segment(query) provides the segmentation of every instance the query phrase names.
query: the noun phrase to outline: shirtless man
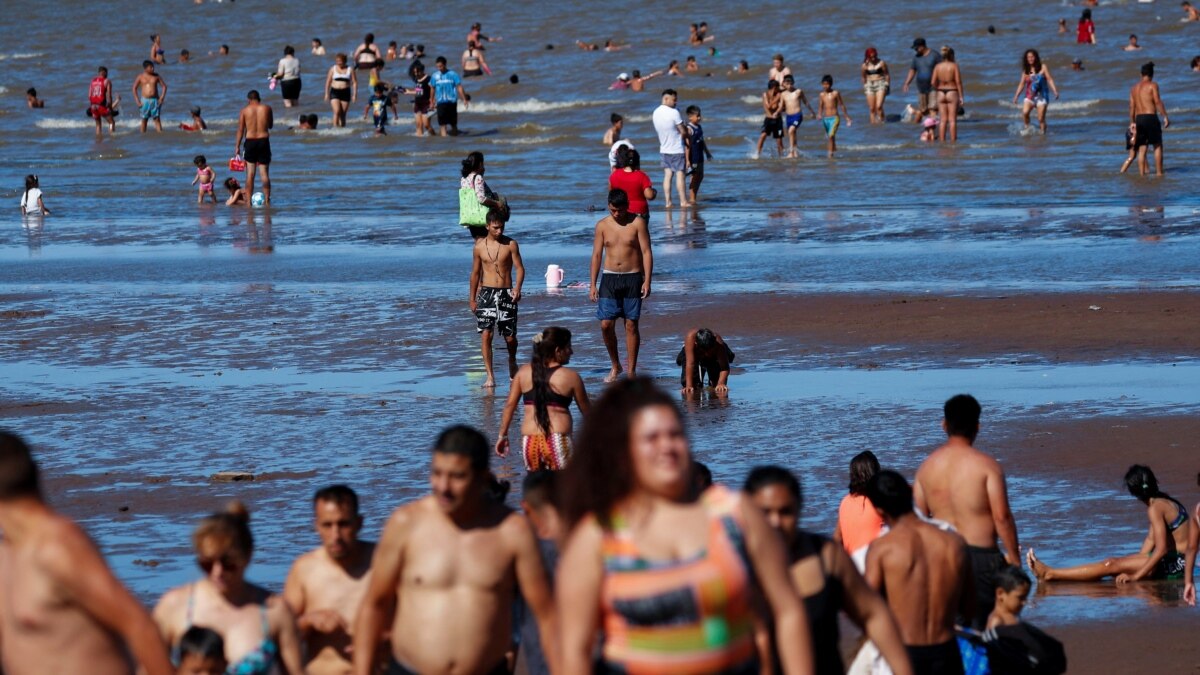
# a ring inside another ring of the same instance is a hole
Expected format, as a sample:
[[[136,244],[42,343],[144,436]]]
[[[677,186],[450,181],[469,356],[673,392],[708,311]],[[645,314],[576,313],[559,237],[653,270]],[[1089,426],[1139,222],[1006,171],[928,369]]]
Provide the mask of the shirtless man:
[[[615,189],[609,192],[608,201],[609,215],[596,224],[590,268],[589,299],[598,303],[596,317],[600,320],[602,336],[611,361],[611,370],[604,382],[614,382],[622,372],[615,333],[615,320],[622,317],[624,321],[629,364],[628,377],[635,377],[640,340],[639,323],[642,301],[650,296],[653,259],[647,223],[641,216],[629,212],[628,196],[623,190]],[[601,279],[601,260],[604,272]]]
[[[867,496],[890,530],[870,544],[867,554],[864,575],[868,584],[884,596],[895,618],[912,664],[914,675],[954,675],[963,673],[962,659],[957,644],[955,630],[956,613],[971,617],[973,609],[973,593],[969,560],[963,539],[920,520],[913,511],[913,493],[904,478],[895,472],[884,470],[874,476],[867,485]]]
[[[1136,140],[1138,155],[1139,175],[1146,175],[1150,172],[1146,155],[1148,146],[1153,145],[1154,151],[1156,174],[1160,176],[1164,173],[1163,161],[1162,130],[1169,127],[1169,120],[1161,98],[1158,84],[1153,82],[1154,72],[1154,62],[1148,62],[1141,67],[1141,80],[1131,88],[1129,100],[1129,119],[1137,128]],[[1159,118],[1160,113],[1162,117],[1161,124]]]
[[[270,204],[271,187],[269,177],[269,165],[272,160],[269,135],[269,131],[273,126],[273,112],[270,106],[262,103],[258,90],[250,90],[247,95],[247,105],[240,111],[236,135],[235,155],[242,155],[243,138],[245,142],[246,182],[245,193],[253,196],[256,167],[261,171],[262,189],[266,204]]]
[[[926,516],[940,520],[954,527],[966,542],[974,577],[977,612],[972,627],[982,630],[995,602],[995,574],[1007,565],[1020,566],[1020,552],[1016,527],[1009,505],[1004,471],[995,459],[972,446],[978,432],[981,406],[971,395],[959,394],[945,402],[942,426],[948,437],[945,444],[929,455],[916,472],[914,489],[916,505]],[[1004,553],[997,546],[997,536],[1004,545]]]
[[[789,140],[788,158],[798,157],[798,152],[796,146],[796,134],[803,121],[803,111],[800,106],[807,107],[812,118],[816,119],[816,112],[809,103],[802,89],[796,88],[794,84],[794,77],[790,74],[783,77],[783,90],[781,95],[784,107],[784,124]]]
[[[139,106],[141,119],[140,128],[143,134],[147,129],[147,121],[152,118],[157,132],[162,132],[162,126],[160,116],[167,92],[167,84],[155,71],[155,63],[147,59],[143,64],[143,73],[139,74],[135,80],[132,87],[135,103]],[[161,85],[161,94],[158,92]]]
[[[315,526],[321,541],[321,546],[299,557],[289,571],[283,593],[284,600],[297,617],[297,626],[304,640],[304,667],[306,675],[347,675],[351,674],[350,630],[370,577],[370,565],[376,544],[357,539],[363,522],[355,492],[344,485],[335,485],[318,490],[313,499]]]
[[[490,445],[481,433],[468,427],[454,426],[442,432],[432,453],[430,482],[433,494],[396,509],[386,524],[373,560],[371,579],[353,628],[353,662],[355,675],[372,675],[375,671],[377,646],[388,615],[395,613],[390,629],[392,656],[391,673],[453,674],[508,673],[506,655],[512,648],[512,607],[518,588],[536,618],[546,655],[556,655],[555,609],[536,539],[527,519],[488,496]]]
[[[1193,22],[1200,21],[1200,13],[1188,0],[1184,0],[1181,4],[1182,11],[1185,13],[1185,17],[1180,21],[1185,22]]]
[[[168,675],[173,672],[165,647],[148,613],[112,574],[99,551],[79,526],[50,508],[43,500],[37,466],[27,445],[14,434],[0,431],[0,529],[4,534],[0,542],[0,631],[4,646],[0,653],[0,670],[9,675],[53,673],[133,674],[129,654],[148,675]]]
[[[644,76],[640,75],[640,70],[632,70],[632,78],[629,85],[631,91],[639,92],[644,91],[645,82],[663,74],[663,70],[654,71]]]
[[[515,377],[518,367],[516,359],[518,307],[525,274],[525,270],[517,241],[505,235],[505,211],[493,208],[487,214],[487,235],[476,240],[473,250],[469,306],[476,317],[477,329],[481,336],[481,348],[487,376],[482,388],[491,388],[495,386],[492,349],[493,333],[499,333],[505,340],[508,352],[509,378]],[[516,273],[515,285],[513,279],[514,269]]]

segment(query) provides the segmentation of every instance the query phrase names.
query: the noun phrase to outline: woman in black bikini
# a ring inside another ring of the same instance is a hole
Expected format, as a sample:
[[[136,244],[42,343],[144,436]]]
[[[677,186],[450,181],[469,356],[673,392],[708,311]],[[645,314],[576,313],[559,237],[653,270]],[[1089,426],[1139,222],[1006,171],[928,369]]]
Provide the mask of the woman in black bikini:
[[[345,127],[347,110],[352,103],[356,101],[357,77],[355,69],[348,65],[347,55],[340,53],[335,56],[335,64],[328,70],[325,88],[325,101],[330,102],[333,114],[334,127]]]
[[[936,90],[939,122],[938,141],[946,141],[948,135],[951,142],[957,141],[957,120],[958,110],[964,102],[963,89],[959,67],[955,61],[955,51],[946,45],[941,48],[942,61],[936,65],[932,73],[932,87]]]
[[[805,606],[813,639],[816,675],[841,675],[845,672],[839,648],[838,612],[843,610],[876,645],[896,675],[912,673],[911,665],[897,626],[884,600],[868,586],[842,547],[830,539],[798,528],[801,499],[799,482],[791,472],[779,466],[759,466],[751,470],[742,490],[764,514],[769,525],[780,533],[786,547],[791,579]],[[771,656],[762,658],[778,663],[773,644]]]
[[[572,354],[570,330],[559,327],[550,327],[534,337],[533,355],[530,363],[521,367],[512,381],[511,389],[504,409],[495,449],[498,456],[506,456],[509,448],[508,432],[518,404],[524,402],[525,412],[521,426],[523,453],[527,470],[533,471],[541,469],[562,470],[570,459],[573,422],[569,407],[573,400],[583,415],[588,412],[589,400],[583,381],[576,371],[566,366]]]
[[[1140,551],[1135,554],[1108,558],[1102,561],[1068,568],[1052,568],[1038,559],[1031,548],[1027,554],[1028,565],[1040,581],[1098,581],[1111,575],[1118,584],[1147,579],[1164,580],[1184,579],[1185,557],[1192,531],[1196,526],[1185,507],[1178,501],[1159,489],[1156,477],[1148,466],[1132,465],[1125,475],[1125,482],[1129,493],[1146,505],[1146,512],[1149,519],[1149,530]]]

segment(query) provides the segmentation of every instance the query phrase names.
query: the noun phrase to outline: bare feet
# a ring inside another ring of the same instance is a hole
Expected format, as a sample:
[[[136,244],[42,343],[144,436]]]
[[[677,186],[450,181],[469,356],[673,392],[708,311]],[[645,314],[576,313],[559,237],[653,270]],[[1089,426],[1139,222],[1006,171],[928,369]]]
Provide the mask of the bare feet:
[[[673,208],[673,203],[669,201],[668,200],[665,204],[665,208]]]
[[[490,374],[485,381],[481,386],[481,388],[490,389],[495,389],[495,384],[494,377]]]
[[[1029,569],[1033,572],[1038,580],[1042,580],[1046,578],[1047,572],[1047,566],[1036,558],[1034,551],[1031,547],[1027,552],[1026,559]]]
[[[603,383],[611,383],[616,381],[620,376],[623,370],[618,366],[614,366],[610,371],[610,373],[604,378]]]

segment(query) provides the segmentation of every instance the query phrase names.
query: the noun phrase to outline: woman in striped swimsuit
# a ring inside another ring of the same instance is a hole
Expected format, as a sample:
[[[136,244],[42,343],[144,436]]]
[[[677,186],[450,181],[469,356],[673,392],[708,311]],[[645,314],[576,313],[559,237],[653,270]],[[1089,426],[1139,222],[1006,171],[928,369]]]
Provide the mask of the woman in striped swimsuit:
[[[598,671],[637,674],[759,673],[754,633],[757,617],[754,597],[764,598],[775,623],[785,672],[812,673],[812,644],[803,607],[788,578],[782,544],[755,507],[738,494],[717,485],[698,495],[693,488],[693,464],[681,416],[673,400],[644,378],[632,378],[613,385],[595,405],[585,422],[577,453],[563,477],[563,512],[572,529],[559,568],[571,572],[561,576],[557,594],[563,672],[592,672],[593,645],[598,631],[604,634]]]
[[[527,471],[564,469],[571,456],[573,421],[570,409],[572,401],[576,402],[582,415],[589,410],[589,400],[583,381],[576,371],[566,366],[572,354],[570,330],[559,327],[549,327],[533,338],[534,344],[531,363],[520,368],[513,380],[503,414],[495,448],[497,455],[506,456],[509,448],[508,433],[518,403],[524,401],[525,413],[521,426],[523,455]]]

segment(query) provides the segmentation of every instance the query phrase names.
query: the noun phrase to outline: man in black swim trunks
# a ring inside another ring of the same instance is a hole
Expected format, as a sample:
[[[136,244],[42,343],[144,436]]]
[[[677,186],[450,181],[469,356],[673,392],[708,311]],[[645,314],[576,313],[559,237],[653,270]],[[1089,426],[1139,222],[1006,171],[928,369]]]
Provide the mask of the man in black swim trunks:
[[[686,336],[684,344],[676,360],[677,365],[681,366],[681,393],[690,394],[698,388],[703,388],[705,378],[719,396],[728,393],[727,379],[734,354],[720,335],[707,328],[692,329]]]
[[[1129,110],[1130,122],[1136,125],[1137,131],[1135,143],[1138,153],[1139,175],[1147,175],[1149,171],[1146,155],[1147,147],[1153,145],[1157,175],[1163,175],[1163,161],[1162,130],[1169,127],[1169,120],[1161,98],[1158,84],[1153,82],[1154,72],[1154,62],[1148,62],[1141,67],[1141,80],[1131,88],[1129,100]],[[1162,117],[1161,124],[1159,118],[1160,113]]]
[[[268,131],[273,127],[273,112],[270,106],[262,103],[258,90],[250,90],[247,95],[247,104],[240,112],[238,123],[235,150],[235,155],[242,155],[243,138],[245,142],[246,182],[245,193],[252,196],[254,192],[254,184],[256,169],[260,170],[262,181],[262,189],[265,205],[270,203],[271,188],[269,178],[269,165],[272,158]]]

